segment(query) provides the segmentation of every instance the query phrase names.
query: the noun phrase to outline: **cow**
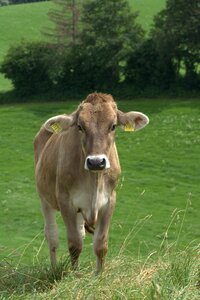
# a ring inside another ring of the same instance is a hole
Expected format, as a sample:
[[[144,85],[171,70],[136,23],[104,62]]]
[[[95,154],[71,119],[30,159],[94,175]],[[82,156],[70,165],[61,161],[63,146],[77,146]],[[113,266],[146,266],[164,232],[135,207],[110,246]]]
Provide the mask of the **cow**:
[[[142,113],[133,111],[124,113],[118,109],[116,103],[111,95],[100,93],[92,93],[80,104],[76,110],[69,115],[64,114],[52,117],[44,123],[36,136],[34,141],[35,167],[36,180],[37,188],[41,201],[42,210],[45,222],[44,232],[48,243],[50,255],[50,259],[52,267],[56,267],[56,251],[58,247],[58,235],[55,215],[56,211],[60,211],[66,227],[69,251],[73,268],[78,267],[78,259],[83,247],[83,239],[85,236],[85,229],[94,234],[93,239],[93,246],[96,257],[96,273],[101,273],[107,250],[109,225],[116,201],[116,188],[121,169],[115,142],[115,130],[117,125],[130,131],[136,131],[146,126],[149,122],[148,117]]]

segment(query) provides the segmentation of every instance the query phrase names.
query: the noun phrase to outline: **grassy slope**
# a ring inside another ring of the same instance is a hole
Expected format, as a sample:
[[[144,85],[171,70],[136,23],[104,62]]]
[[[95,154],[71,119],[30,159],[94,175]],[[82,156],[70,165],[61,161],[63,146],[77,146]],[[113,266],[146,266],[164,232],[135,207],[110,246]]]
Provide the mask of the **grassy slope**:
[[[16,5],[4,7],[0,7],[0,35],[1,39],[0,56],[0,63],[6,54],[10,46],[15,45],[23,39],[33,41],[41,40],[45,37],[41,34],[41,30],[50,25],[47,14],[49,10],[53,4],[50,2],[42,2],[40,3],[36,3]],[[159,10],[163,8],[165,0],[130,0],[130,3],[134,10],[140,11],[140,14],[138,20],[147,31],[152,22],[152,18]],[[8,90],[12,87],[10,81],[5,79],[0,73],[0,91]]]
[[[185,300],[199,300],[199,278],[200,256],[194,247],[193,251],[187,250],[179,252],[166,251],[153,262],[150,256],[144,261],[142,261],[120,255],[107,262],[106,268],[102,276],[98,277],[93,276],[94,270],[90,263],[86,262],[78,272],[71,272],[68,266],[60,265],[54,273],[47,269],[43,264],[29,268],[21,268],[14,269],[7,264],[4,265],[4,270],[0,268],[0,291],[3,290],[2,295],[2,299],[31,299],[64,299],[76,300],[85,299],[96,299],[101,300],[120,299],[141,300],[145,299],[158,300],[180,299]]]
[[[198,260],[186,251],[184,255],[173,252],[176,257],[176,265],[170,256],[172,251],[165,255],[166,260],[159,256],[174,242],[178,250],[188,245],[197,245],[200,241],[198,213],[200,209],[199,196],[199,148],[200,144],[199,131],[199,103],[195,101],[147,101],[119,102],[119,108],[125,111],[133,109],[144,112],[150,117],[151,123],[143,130],[134,134],[125,133],[118,129],[116,138],[123,172],[118,189],[117,204],[111,226],[107,270],[101,281],[90,280],[95,258],[92,252],[91,237],[86,238],[84,251],[81,256],[82,280],[77,279],[76,275],[72,274],[59,284],[50,284],[48,270],[44,275],[41,269],[48,260],[47,246],[43,241],[43,222],[35,189],[34,181],[32,140],[41,123],[51,115],[73,111],[78,103],[66,103],[36,104],[5,106],[0,106],[0,139],[1,149],[0,164],[1,168],[0,177],[0,224],[1,240],[0,255],[3,259],[0,263],[0,291],[7,290],[11,293],[17,290],[21,293],[27,290],[33,292],[35,285],[42,291],[47,288],[54,287],[48,294],[39,294],[37,299],[50,299],[58,293],[59,299],[65,299],[66,292],[73,299],[85,299],[86,295],[94,293],[98,295],[98,299],[111,299],[111,295],[115,295],[116,299],[125,298],[132,299],[134,295],[138,293],[138,299],[144,299],[144,295],[149,296],[159,292],[159,285],[168,293],[166,297],[154,299],[178,299],[175,295],[183,294],[187,292],[190,296],[180,299],[199,299],[191,296],[195,289],[194,284],[197,280],[197,269],[194,276],[194,269],[188,270],[184,262],[189,263],[184,257],[191,258],[193,266],[197,267]],[[64,227],[59,217],[60,247],[59,257],[65,253],[65,236]],[[30,266],[39,262],[41,266],[38,270]],[[28,265],[30,269],[23,269],[23,263]],[[13,270],[13,264],[20,267]],[[172,226],[167,227],[173,219]],[[173,272],[175,277],[170,279]],[[153,255],[154,250],[158,253]],[[197,253],[196,249],[193,254]]]
[[[134,11],[138,11],[139,12],[138,21],[143,27],[146,31],[148,31],[151,25],[153,20],[153,16],[157,13],[164,8],[166,1],[167,0],[129,0],[130,4]]]

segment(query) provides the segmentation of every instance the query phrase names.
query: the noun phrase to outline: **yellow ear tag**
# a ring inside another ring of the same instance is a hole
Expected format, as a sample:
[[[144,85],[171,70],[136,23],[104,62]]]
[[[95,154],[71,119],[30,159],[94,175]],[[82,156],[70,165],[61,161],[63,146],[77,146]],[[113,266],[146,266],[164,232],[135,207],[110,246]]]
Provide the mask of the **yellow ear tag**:
[[[133,124],[127,123],[124,127],[124,131],[129,132],[134,132],[134,128]]]
[[[62,129],[59,123],[54,123],[51,125],[50,126],[53,130],[55,133],[59,133]]]

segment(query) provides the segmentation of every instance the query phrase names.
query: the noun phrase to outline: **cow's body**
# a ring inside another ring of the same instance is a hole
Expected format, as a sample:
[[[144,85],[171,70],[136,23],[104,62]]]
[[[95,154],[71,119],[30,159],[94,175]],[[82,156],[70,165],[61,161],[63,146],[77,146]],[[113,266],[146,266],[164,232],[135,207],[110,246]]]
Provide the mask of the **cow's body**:
[[[97,256],[97,273],[101,270],[104,257],[107,251],[107,244],[109,224],[115,204],[115,190],[120,172],[120,166],[117,152],[114,140],[114,129],[117,124],[125,125],[124,117],[123,113],[118,111],[115,103],[110,95],[100,94],[95,93],[88,96],[86,100],[79,106],[77,110],[69,116],[63,115],[52,118],[47,121],[36,136],[34,145],[35,147],[36,179],[38,190],[42,203],[43,212],[45,220],[45,232],[49,247],[52,266],[56,264],[56,250],[58,246],[57,226],[55,219],[55,214],[56,210],[60,210],[67,229],[68,245],[73,265],[76,266],[78,261],[78,257],[82,249],[82,241],[85,234],[85,227],[90,231],[94,230],[94,249]],[[138,124],[142,127],[148,123],[148,118],[142,114],[137,113]],[[54,133],[51,125],[55,123],[63,130],[58,133]]]

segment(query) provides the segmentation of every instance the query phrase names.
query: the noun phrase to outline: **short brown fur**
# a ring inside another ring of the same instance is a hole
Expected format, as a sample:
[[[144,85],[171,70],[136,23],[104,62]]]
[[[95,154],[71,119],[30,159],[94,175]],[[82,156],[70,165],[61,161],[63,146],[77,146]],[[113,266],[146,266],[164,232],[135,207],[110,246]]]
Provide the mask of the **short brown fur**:
[[[123,123],[126,115],[118,111],[117,106],[111,95],[99,93],[93,93],[88,96],[71,115],[61,115],[47,121],[42,127],[36,137],[34,142],[35,158],[36,180],[38,190],[41,200],[43,213],[45,221],[45,233],[49,247],[51,262],[54,267],[56,263],[56,250],[58,246],[58,238],[55,214],[56,210],[60,210],[67,230],[68,246],[73,266],[76,267],[78,263],[78,258],[82,249],[85,223],[87,229],[94,228],[94,249],[97,259],[96,272],[99,273],[102,269],[103,262],[107,251],[107,245],[109,225],[115,205],[116,197],[115,191],[121,170],[115,143],[115,134],[114,129],[117,124],[120,124],[119,116],[123,118]],[[86,169],[89,157],[100,159],[99,157],[105,157],[101,160],[106,163],[105,168],[100,171],[91,171]],[[54,133],[51,129],[51,124],[56,121],[61,123],[60,124],[63,129],[60,133]]]

